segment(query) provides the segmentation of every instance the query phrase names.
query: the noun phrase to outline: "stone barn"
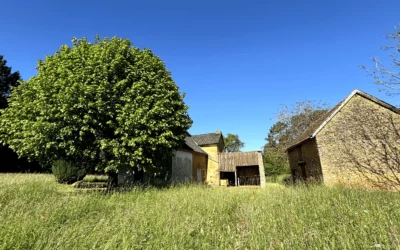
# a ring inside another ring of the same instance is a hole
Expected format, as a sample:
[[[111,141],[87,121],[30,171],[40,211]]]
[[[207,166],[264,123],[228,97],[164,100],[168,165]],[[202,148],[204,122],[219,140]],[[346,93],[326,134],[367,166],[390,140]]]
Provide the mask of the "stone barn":
[[[389,183],[391,178],[398,178],[400,171],[397,171],[397,176],[392,174],[394,169],[400,170],[400,149],[399,145],[400,139],[400,109],[359,90],[355,90],[346,98],[306,129],[303,134],[290,145],[287,150],[293,180],[314,180],[328,185],[341,184],[373,187],[378,183],[373,179],[380,179],[374,173],[381,174],[380,184]]]

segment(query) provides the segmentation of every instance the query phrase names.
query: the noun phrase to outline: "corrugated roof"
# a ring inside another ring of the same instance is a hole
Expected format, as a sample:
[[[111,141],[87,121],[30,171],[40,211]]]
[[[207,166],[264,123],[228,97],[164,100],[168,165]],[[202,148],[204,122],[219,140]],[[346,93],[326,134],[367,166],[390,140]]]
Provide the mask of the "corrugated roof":
[[[356,89],[348,96],[344,100],[340,102],[333,108],[313,123],[296,139],[287,147],[287,150],[294,147],[299,144],[300,144],[308,139],[314,138],[319,132],[336,114],[338,112],[344,107],[351,98],[357,94],[374,102],[382,106],[391,110],[396,113],[400,114],[400,109],[397,108],[381,100],[366,93]]]
[[[185,144],[194,151],[199,153],[208,154],[203,150],[202,150],[200,146],[196,143],[192,137],[189,136],[185,138]]]
[[[199,146],[206,145],[218,144],[220,139],[222,135],[221,133],[211,133],[207,134],[193,135],[192,137],[194,140]]]

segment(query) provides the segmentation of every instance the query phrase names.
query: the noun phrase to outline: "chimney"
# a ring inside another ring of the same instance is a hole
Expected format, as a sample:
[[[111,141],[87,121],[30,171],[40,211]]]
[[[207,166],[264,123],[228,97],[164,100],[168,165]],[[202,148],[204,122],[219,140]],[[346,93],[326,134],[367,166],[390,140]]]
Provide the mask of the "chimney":
[[[221,134],[221,132],[222,131],[218,130],[217,129],[216,134]]]

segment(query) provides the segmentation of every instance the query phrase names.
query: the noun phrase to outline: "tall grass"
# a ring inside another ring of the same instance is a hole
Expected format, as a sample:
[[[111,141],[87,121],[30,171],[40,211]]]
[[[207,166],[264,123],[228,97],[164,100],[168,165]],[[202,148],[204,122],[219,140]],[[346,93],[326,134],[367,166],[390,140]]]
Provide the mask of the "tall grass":
[[[266,181],[269,183],[275,183],[284,184],[285,180],[291,177],[291,175],[289,174],[280,174],[282,175],[266,176]]]
[[[317,187],[286,187],[276,184],[268,184],[266,189],[248,188],[212,188],[200,186],[185,186],[159,190],[155,189],[136,189],[126,192],[116,192],[111,194],[75,192],[70,186],[57,184],[51,175],[15,174],[0,174],[0,249],[7,249],[366,249],[377,247],[384,249],[400,249],[400,197],[398,193],[360,190],[356,189]]]

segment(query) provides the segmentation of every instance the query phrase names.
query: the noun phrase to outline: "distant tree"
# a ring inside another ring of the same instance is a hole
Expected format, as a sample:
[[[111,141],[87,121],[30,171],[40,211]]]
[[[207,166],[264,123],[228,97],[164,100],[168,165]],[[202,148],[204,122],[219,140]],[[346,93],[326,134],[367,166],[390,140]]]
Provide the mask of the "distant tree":
[[[95,167],[99,170],[104,170],[109,173],[114,173],[123,168],[132,168],[156,174],[165,169],[165,162],[169,161],[174,150],[181,145],[192,122],[187,112],[188,108],[183,101],[184,95],[180,93],[161,59],[147,49],[142,50],[132,46],[128,39],[108,38],[100,40],[97,36],[93,44],[85,38],[72,40],[73,46],[63,45],[55,54],[38,63],[36,75],[13,90],[9,98],[9,107],[1,112],[0,127],[0,140],[7,144],[20,155],[39,160],[41,163],[49,165],[57,160],[63,160],[84,167]]]
[[[264,160],[265,174],[268,176],[275,176],[289,172],[289,166],[287,156],[285,152],[285,149],[288,142],[287,134],[287,124],[280,121],[278,121],[271,127],[266,140],[268,141],[264,147]]]
[[[389,56],[391,61],[392,61],[389,65],[385,65],[378,57],[373,57],[372,59],[375,65],[375,66],[371,68],[363,65],[359,67],[366,70],[375,80],[376,84],[384,86],[387,94],[392,95],[396,95],[400,94],[400,30],[396,26],[394,33],[389,33],[386,37],[390,44],[382,46],[381,49],[390,53]]]
[[[0,55],[0,109],[3,109],[7,107],[7,97],[10,95],[11,91],[11,87],[19,86],[18,85],[18,81],[21,80],[20,75],[18,71],[12,73],[12,68],[7,66],[7,61],[5,60],[3,55]]]
[[[224,139],[225,147],[225,151],[228,152],[240,152],[242,147],[244,147],[245,143],[242,142],[237,134],[232,134],[228,133]]]
[[[313,101],[302,101],[304,102],[299,102],[293,107],[285,106],[287,105],[282,106],[280,111],[277,116],[277,122],[271,127],[266,140],[267,142],[264,147],[264,163],[266,175],[277,175],[287,173],[289,172],[289,164],[287,155],[285,151],[287,147],[307,129],[311,124],[317,120],[328,111],[329,105],[320,103]]]

